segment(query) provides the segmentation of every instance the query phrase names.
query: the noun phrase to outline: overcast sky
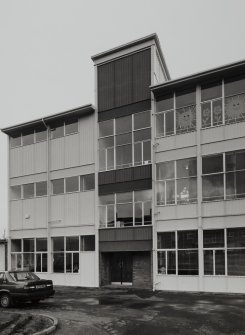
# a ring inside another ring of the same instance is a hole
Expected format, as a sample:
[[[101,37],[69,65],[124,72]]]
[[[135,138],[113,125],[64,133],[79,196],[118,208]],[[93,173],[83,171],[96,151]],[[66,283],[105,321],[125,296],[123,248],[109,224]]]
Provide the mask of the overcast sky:
[[[155,32],[158,34],[163,52],[172,78],[178,77],[240,60],[245,59],[245,0],[96,0],[92,1],[78,0],[0,0],[0,128],[12,125],[94,102],[94,71],[91,56],[119,45]],[[0,239],[7,224],[7,143],[5,134],[0,134]]]

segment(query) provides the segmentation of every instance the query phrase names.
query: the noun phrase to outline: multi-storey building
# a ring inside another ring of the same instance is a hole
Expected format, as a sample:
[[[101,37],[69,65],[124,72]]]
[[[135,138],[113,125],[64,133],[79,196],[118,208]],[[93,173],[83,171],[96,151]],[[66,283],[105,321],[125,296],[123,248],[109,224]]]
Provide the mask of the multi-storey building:
[[[157,37],[155,34],[92,57],[95,67],[96,89],[94,105],[87,105],[76,109],[8,128],[3,130],[10,137],[9,160],[9,234],[10,238],[9,267],[30,269],[54,280],[55,284],[83,286],[99,286],[115,284],[164,290],[178,290],[234,292],[245,292],[245,122],[245,61],[171,81]]]

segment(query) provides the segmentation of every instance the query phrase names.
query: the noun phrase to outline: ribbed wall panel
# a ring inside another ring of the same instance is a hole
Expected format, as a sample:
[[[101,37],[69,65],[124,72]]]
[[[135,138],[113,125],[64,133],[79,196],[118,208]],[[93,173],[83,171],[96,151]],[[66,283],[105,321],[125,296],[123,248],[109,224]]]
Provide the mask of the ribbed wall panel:
[[[67,168],[80,165],[79,164],[79,134],[74,134],[65,137],[65,146],[64,150],[65,160],[65,168]]]
[[[134,172],[133,174],[134,169],[130,168],[126,168],[128,169],[121,169],[116,171],[116,175],[115,182],[123,182],[135,179],[133,178]]]
[[[79,225],[79,219],[80,207],[80,203],[79,198],[80,200],[80,194],[78,193],[72,193],[70,194],[66,194],[64,198],[65,208],[65,225],[70,226],[75,226]]]
[[[139,101],[141,100],[150,99],[150,91],[149,87],[151,84],[151,55],[150,50],[146,50],[139,53],[137,53],[132,56],[133,66],[133,102]]]
[[[10,150],[10,177],[17,177],[23,175],[23,171],[22,160],[23,162],[22,153],[22,147],[17,148],[11,149]]]
[[[132,73],[132,57],[125,57],[121,59],[120,59],[115,62],[115,92],[114,90],[115,98],[115,107],[118,107],[123,105],[132,103],[133,100],[132,97],[133,92],[132,91],[133,86]]]
[[[34,157],[35,173],[39,173],[44,172],[47,170],[47,143],[45,140],[44,142],[36,143],[34,146]]]
[[[10,229],[13,230],[21,230],[22,228],[23,209],[21,200],[17,201],[11,201],[10,204]]]
[[[80,225],[89,225],[94,224],[95,204],[95,202],[94,191],[88,191],[86,192],[81,192],[80,195],[79,205],[80,215]]]
[[[101,110],[105,110],[113,108],[115,106],[114,101],[114,62],[112,62],[98,67],[98,99],[99,109]]]
[[[64,161],[65,161],[64,145],[65,141],[64,137],[62,137],[60,138],[51,140],[50,143],[50,153],[51,151],[50,158],[50,162],[51,170],[55,170],[62,169],[65,167]]]
[[[34,199],[27,199],[22,201],[23,207],[23,229],[33,229],[35,226],[35,212]]]
[[[152,241],[117,241],[115,242],[100,242],[99,244],[99,248],[100,252],[117,252],[136,251],[152,251]]]
[[[22,149],[22,155],[23,163],[22,161],[23,167],[23,175],[26,175],[34,173],[35,170],[34,165],[34,145],[27,145],[29,146],[24,146]]]
[[[65,215],[65,195],[54,195],[56,196],[51,196],[51,206],[50,213],[51,211],[50,218],[50,224],[58,225],[63,226],[65,225],[64,219]]]
[[[134,180],[145,179],[152,178],[152,165],[150,164],[146,165],[145,165],[134,168],[133,173],[133,178]]]
[[[99,232],[99,238],[100,242],[119,241],[142,241],[151,240],[152,238],[152,228],[153,227],[150,226],[146,227],[132,227],[124,228],[104,229],[100,229]]]
[[[46,228],[47,226],[47,197],[42,197],[34,199],[35,218],[35,220],[34,224],[35,228]]]
[[[80,165],[93,164],[95,160],[94,151],[95,132],[94,129],[95,125],[94,120],[94,113],[92,116],[88,116],[80,119],[79,126],[79,137],[80,157]]]

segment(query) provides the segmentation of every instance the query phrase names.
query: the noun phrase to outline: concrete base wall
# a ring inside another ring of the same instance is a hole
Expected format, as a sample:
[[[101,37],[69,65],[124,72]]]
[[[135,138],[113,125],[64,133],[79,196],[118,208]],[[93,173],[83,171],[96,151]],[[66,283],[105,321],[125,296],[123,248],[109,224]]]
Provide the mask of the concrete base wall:
[[[135,253],[133,256],[133,286],[137,288],[144,288],[151,289],[152,287],[152,260],[151,253],[149,252],[143,252],[141,253]]]

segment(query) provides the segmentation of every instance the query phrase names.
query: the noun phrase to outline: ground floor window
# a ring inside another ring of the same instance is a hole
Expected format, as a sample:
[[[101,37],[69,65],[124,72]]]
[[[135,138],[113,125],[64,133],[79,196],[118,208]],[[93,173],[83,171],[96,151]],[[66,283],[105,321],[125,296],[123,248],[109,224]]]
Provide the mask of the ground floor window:
[[[48,272],[48,263],[47,242],[47,238],[28,238],[26,239],[15,239],[11,240],[11,269],[23,269],[34,272]]]
[[[158,257],[158,273],[166,275],[198,275],[199,271],[198,262],[198,230],[187,230],[185,231],[166,232],[158,233],[157,239]]]

